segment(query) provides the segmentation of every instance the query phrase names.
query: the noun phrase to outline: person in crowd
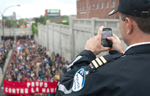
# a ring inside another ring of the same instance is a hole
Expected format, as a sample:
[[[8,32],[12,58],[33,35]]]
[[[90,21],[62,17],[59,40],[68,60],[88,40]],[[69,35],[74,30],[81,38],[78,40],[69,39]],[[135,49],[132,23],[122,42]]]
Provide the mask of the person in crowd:
[[[49,52],[47,55],[47,50],[43,47],[39,45],[34,41],[34,43],[32,39],[18,39],[18,40],[16,44],[11,57],[11,62],[10,60],[9,66],[6,72],[6,76],[5,80],[9,80],[19,82],[37,81],[52,82],[56,82],[60,80],[60,72],[62,72],[62,70],[61,66],[63,66],[65,65],[64,58],[62,60],[61,57],[59,54],[54,55],[56,54],[53,52]],[[2,59],[3,61],[4,56],[0,56],[0,64],[1,66]],[[21,50],[17,50],[17,47],[20,46],[23,48]],[[16,45],[19,44],[21,45]]]
[[[14,74],[13,81],[17,81],[17,76],[15,75]]]
[[[3,68],[6,61],[6,59],[10,49],[11,49],[11,42],[13,44],[12,40],[6,39],[7,40],[3,40],[3,41],[0,45],[0,66],[2,70],[2,73],[4,73],[4,68]],[[5,47],[4,48],[4,46],[5,46]]]

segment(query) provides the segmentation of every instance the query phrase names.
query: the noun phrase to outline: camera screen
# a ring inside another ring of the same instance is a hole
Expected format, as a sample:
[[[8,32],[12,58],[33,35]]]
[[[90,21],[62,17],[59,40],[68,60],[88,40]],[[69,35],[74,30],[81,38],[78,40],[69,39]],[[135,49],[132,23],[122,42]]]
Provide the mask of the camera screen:
[[[106,39],[106,37],[111,37],[112,35],[111,31],[103,31],[102,35],[102,39]]]

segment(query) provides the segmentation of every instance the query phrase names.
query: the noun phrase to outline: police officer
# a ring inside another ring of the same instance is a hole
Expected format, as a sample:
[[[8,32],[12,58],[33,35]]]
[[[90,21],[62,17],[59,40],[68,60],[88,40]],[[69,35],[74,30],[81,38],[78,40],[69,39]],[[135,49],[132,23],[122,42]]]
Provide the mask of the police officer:
[[[72,63],[68,67],[67,72],[61,79],[57,87],[56,96],[150,96],[150,0],[119,0],[119,7],[108,15],[112,15],[119,12],[120,28],[122,38],[128,46],[126,50],[124,50],[120,41],[118,37],[114,35],[106,39],[113,41],[113,48],[106,48],[101,45],[102,31],[104,27],[100,27],[99,32],[98,30],[98,35],[88,40],[84,51],[80,53]],[[107,50],[111,50],[109,55],[103,56],[96,58],[96,55],[102,52]]]

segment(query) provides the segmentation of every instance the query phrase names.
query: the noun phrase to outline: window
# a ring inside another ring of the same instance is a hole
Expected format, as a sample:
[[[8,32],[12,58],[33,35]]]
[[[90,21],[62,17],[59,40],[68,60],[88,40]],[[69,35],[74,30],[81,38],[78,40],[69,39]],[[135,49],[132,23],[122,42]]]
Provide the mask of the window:
[[[85,4],[85,12],[87,10],[87,6]]]
[[[103,1],[101,4],[101,9],[103,9]]]
[[[84,10],[84,5],[82,8],[83,12]]]
[[[112,0],[112,8],[116,7],[115,6],[115,0]]]
[[[97,4],[96,8],[98,11],[99,7],[99,4],[97,2],[96,6]]]
[[[89,4],[89,9],[90,11],[91,7]]]
[[[109,8],[109,2],[107,0],[106,4],[106,8]]]
[[[93,3],[92,6],[92,10],[94,10],[95,5]]]

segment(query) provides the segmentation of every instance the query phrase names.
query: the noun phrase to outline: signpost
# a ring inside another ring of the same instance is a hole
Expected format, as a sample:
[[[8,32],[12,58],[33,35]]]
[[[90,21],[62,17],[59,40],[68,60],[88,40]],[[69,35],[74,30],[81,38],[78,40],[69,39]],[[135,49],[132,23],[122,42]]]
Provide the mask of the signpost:
[[[50,17],[61,17],[60,12],[60,10],[58,9],[49,9],[45,10],[45,15],[47,16],[48,15]]]

